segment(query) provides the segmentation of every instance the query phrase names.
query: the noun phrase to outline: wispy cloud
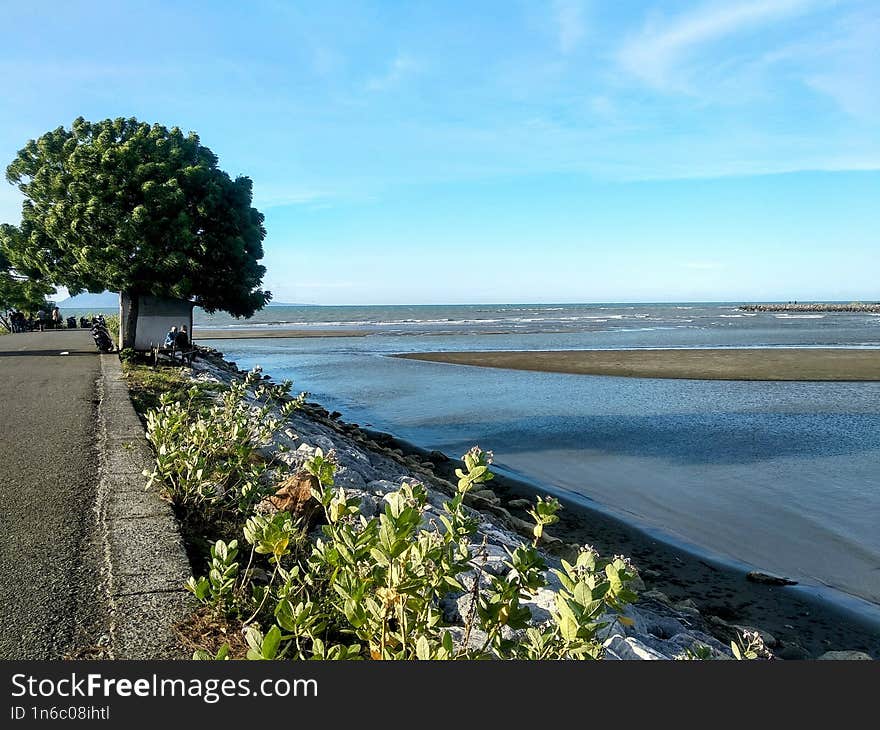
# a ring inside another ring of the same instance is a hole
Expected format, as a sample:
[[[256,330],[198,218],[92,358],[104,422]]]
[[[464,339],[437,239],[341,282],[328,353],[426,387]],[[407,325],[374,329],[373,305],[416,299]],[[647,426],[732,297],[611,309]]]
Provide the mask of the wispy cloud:
[[[295,187],[264,185],[257,185],[254,191],[254,203],[258,208],[265,209],[290,206],[307,206],[322,205],[337,197],[333,192],[320,188]]]
[[[557,29],[559,49],[561,53],[566,54],[573,52],[579,45],[585,34],[584,5],[583,0],[554,0],[553,7],[554,20]]]
[[[618,59],[622,67],[648,85],[661,90],[686,91],[688,86],[687,72],[681,66],[694,52],[710,43],[732,35],[782,21],[808,11],[817,5],[818,0],[736,0],[732,2],[716,2],[698,7],[669,21],[663,22],[650,22],[639,32],[627,39],[618,53]]]
[[[809,87],[833,99],[842,110],[851,116],[876,122],[880,116],[880,94],[876,93],[880,85],[880,55],[878,51],[878,39],[880,35],[880,10],[875,7],[872,11],[852,15],[830,30],[831,38],[820,46],[814,45],[804,51],[815,56],[815,69],[807,74],[805,81]]]
[[[384,73],[370,78],[365,85],[366,91],[377,92],[385,91],[397,85],[402,81],[413,74],[418,68],[418,65],[412,57],[406,54],[398,54],[392,61]]]

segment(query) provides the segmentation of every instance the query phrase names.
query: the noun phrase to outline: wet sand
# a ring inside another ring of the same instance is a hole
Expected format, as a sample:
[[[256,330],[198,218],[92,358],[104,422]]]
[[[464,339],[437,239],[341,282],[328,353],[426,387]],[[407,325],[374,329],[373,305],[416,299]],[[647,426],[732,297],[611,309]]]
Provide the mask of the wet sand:
[[[193,336],[194,341],[204,340],[229,339],[282,338],[307,338],[330,337],[359,337],[366,336],[369,332],[362,330],[316,329],[251,329],[245,330],[213,329],[194,327]]]
[[[655,378],[767,381],[880,381],[880,349],[761,348],[757,349],[668,349],[644,350],[512,351],[448,352],[414,353],[394,355],[402,358],[461,365],[558,373]]]

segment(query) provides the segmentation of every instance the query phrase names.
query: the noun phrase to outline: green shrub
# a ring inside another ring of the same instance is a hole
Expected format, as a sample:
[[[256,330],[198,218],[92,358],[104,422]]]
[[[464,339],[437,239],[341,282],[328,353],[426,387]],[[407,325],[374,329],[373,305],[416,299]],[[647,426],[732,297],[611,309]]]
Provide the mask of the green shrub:
[[[253,371],[242,381],[234,383],[207,407],[201,404],[202,391],[196,387],[190,388],[182,399],[167,394],[160,397],[160,407],[149,411],[146,416],[147,436],[157,454],[153,468],[144,472],[148,478],[147,487],[160,487],[174,504],[191,507],[208,503],[234,507],[244,515],[250,514],[252,508],[271,488],[264,478],[270,465],[259,452],[260,447],[268,444],[289,415],[302,404],[305,394],[291,400],[284,400],[290,390],[290,382],[272,385],[261,382],[258,372]],[[254,406],[247,404],[246,395],[253,394]],[[271,415],[276,406],[280,408],[280,417]]]
[[[472,486],[492,479],[487,453],[475,448],[465,455],[455,495],[445,503],[435,522],[425,523],[428,493],[421,484],[406,484],[386,495],[384,512],[369,520],[358,513],[358,501],[347,497],[343,489],[333,487],[333,464],[319,449],[306,467],[321,480],[319,498],[327,521],[307,556],[296,558],[290,553],[290,543],[303,540],[303,528],[286,513],[249,519],[243,534],[251,549],[251,559],[241,575],[241,588],[233,593],[237,604],[226,609],[237,617],[248,614],[246,634],[250,659],[481,659],[594,659],[602,657],[601,631],[608,625],[607,615],[619,614],[636,597],[626,586],[636,573],[625,559],[600,560],[592,549],[584,549],[573,564],[562,561],[562,570],[553,570],[563,586],[556,593],[552,619],[545,626],[531,627],[531,611],[521,602],[547,585],[546,564],[532,543],[507,550],[506,573],[500,576],[484,573],[485,549],[471,550],[478,522],[463,503]],[[471,594],[473,607],[458,638],[444,623],[439,601],[450,594]],[[211,589],[216,581],[211,577],[191,580],[196,596],[206,605],[225,605]],[[537,530],[559,507],[554,500],[541,500],[535,509]],[[265,555],[273,572],[251,568],[254,557]],[[211,658],[206,652],[197,652],[195,658]]]

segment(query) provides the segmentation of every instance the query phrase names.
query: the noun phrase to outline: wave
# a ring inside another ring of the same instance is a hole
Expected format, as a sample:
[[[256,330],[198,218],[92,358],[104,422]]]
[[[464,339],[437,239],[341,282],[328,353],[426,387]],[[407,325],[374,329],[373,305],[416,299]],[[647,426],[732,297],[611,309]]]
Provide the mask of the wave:
[[[782,314],[775,314],[774,317],[778,319],[816,319],[823,318],[826,316],[823,314],[788,314],[784,313]]]

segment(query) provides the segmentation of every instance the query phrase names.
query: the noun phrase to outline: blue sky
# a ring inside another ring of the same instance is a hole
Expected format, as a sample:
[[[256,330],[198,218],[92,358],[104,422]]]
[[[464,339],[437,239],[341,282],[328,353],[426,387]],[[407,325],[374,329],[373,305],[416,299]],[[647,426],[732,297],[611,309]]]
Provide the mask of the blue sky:
[[[253,178],[256,204],[266,215],[266,284],[280,301],[339,303],[809,299],[877,299],[880,255],[880,4],[873,0],[749,0],[662,2],[580,0],[480,2],[75,2],[25,3],[0,0],[0,159],[5,165],[26,140],[82,115],[92,119],[127,115],[197,131],[228,172]],[[13,187],[0,184],[0,221],[18,222],[20,201]]]

